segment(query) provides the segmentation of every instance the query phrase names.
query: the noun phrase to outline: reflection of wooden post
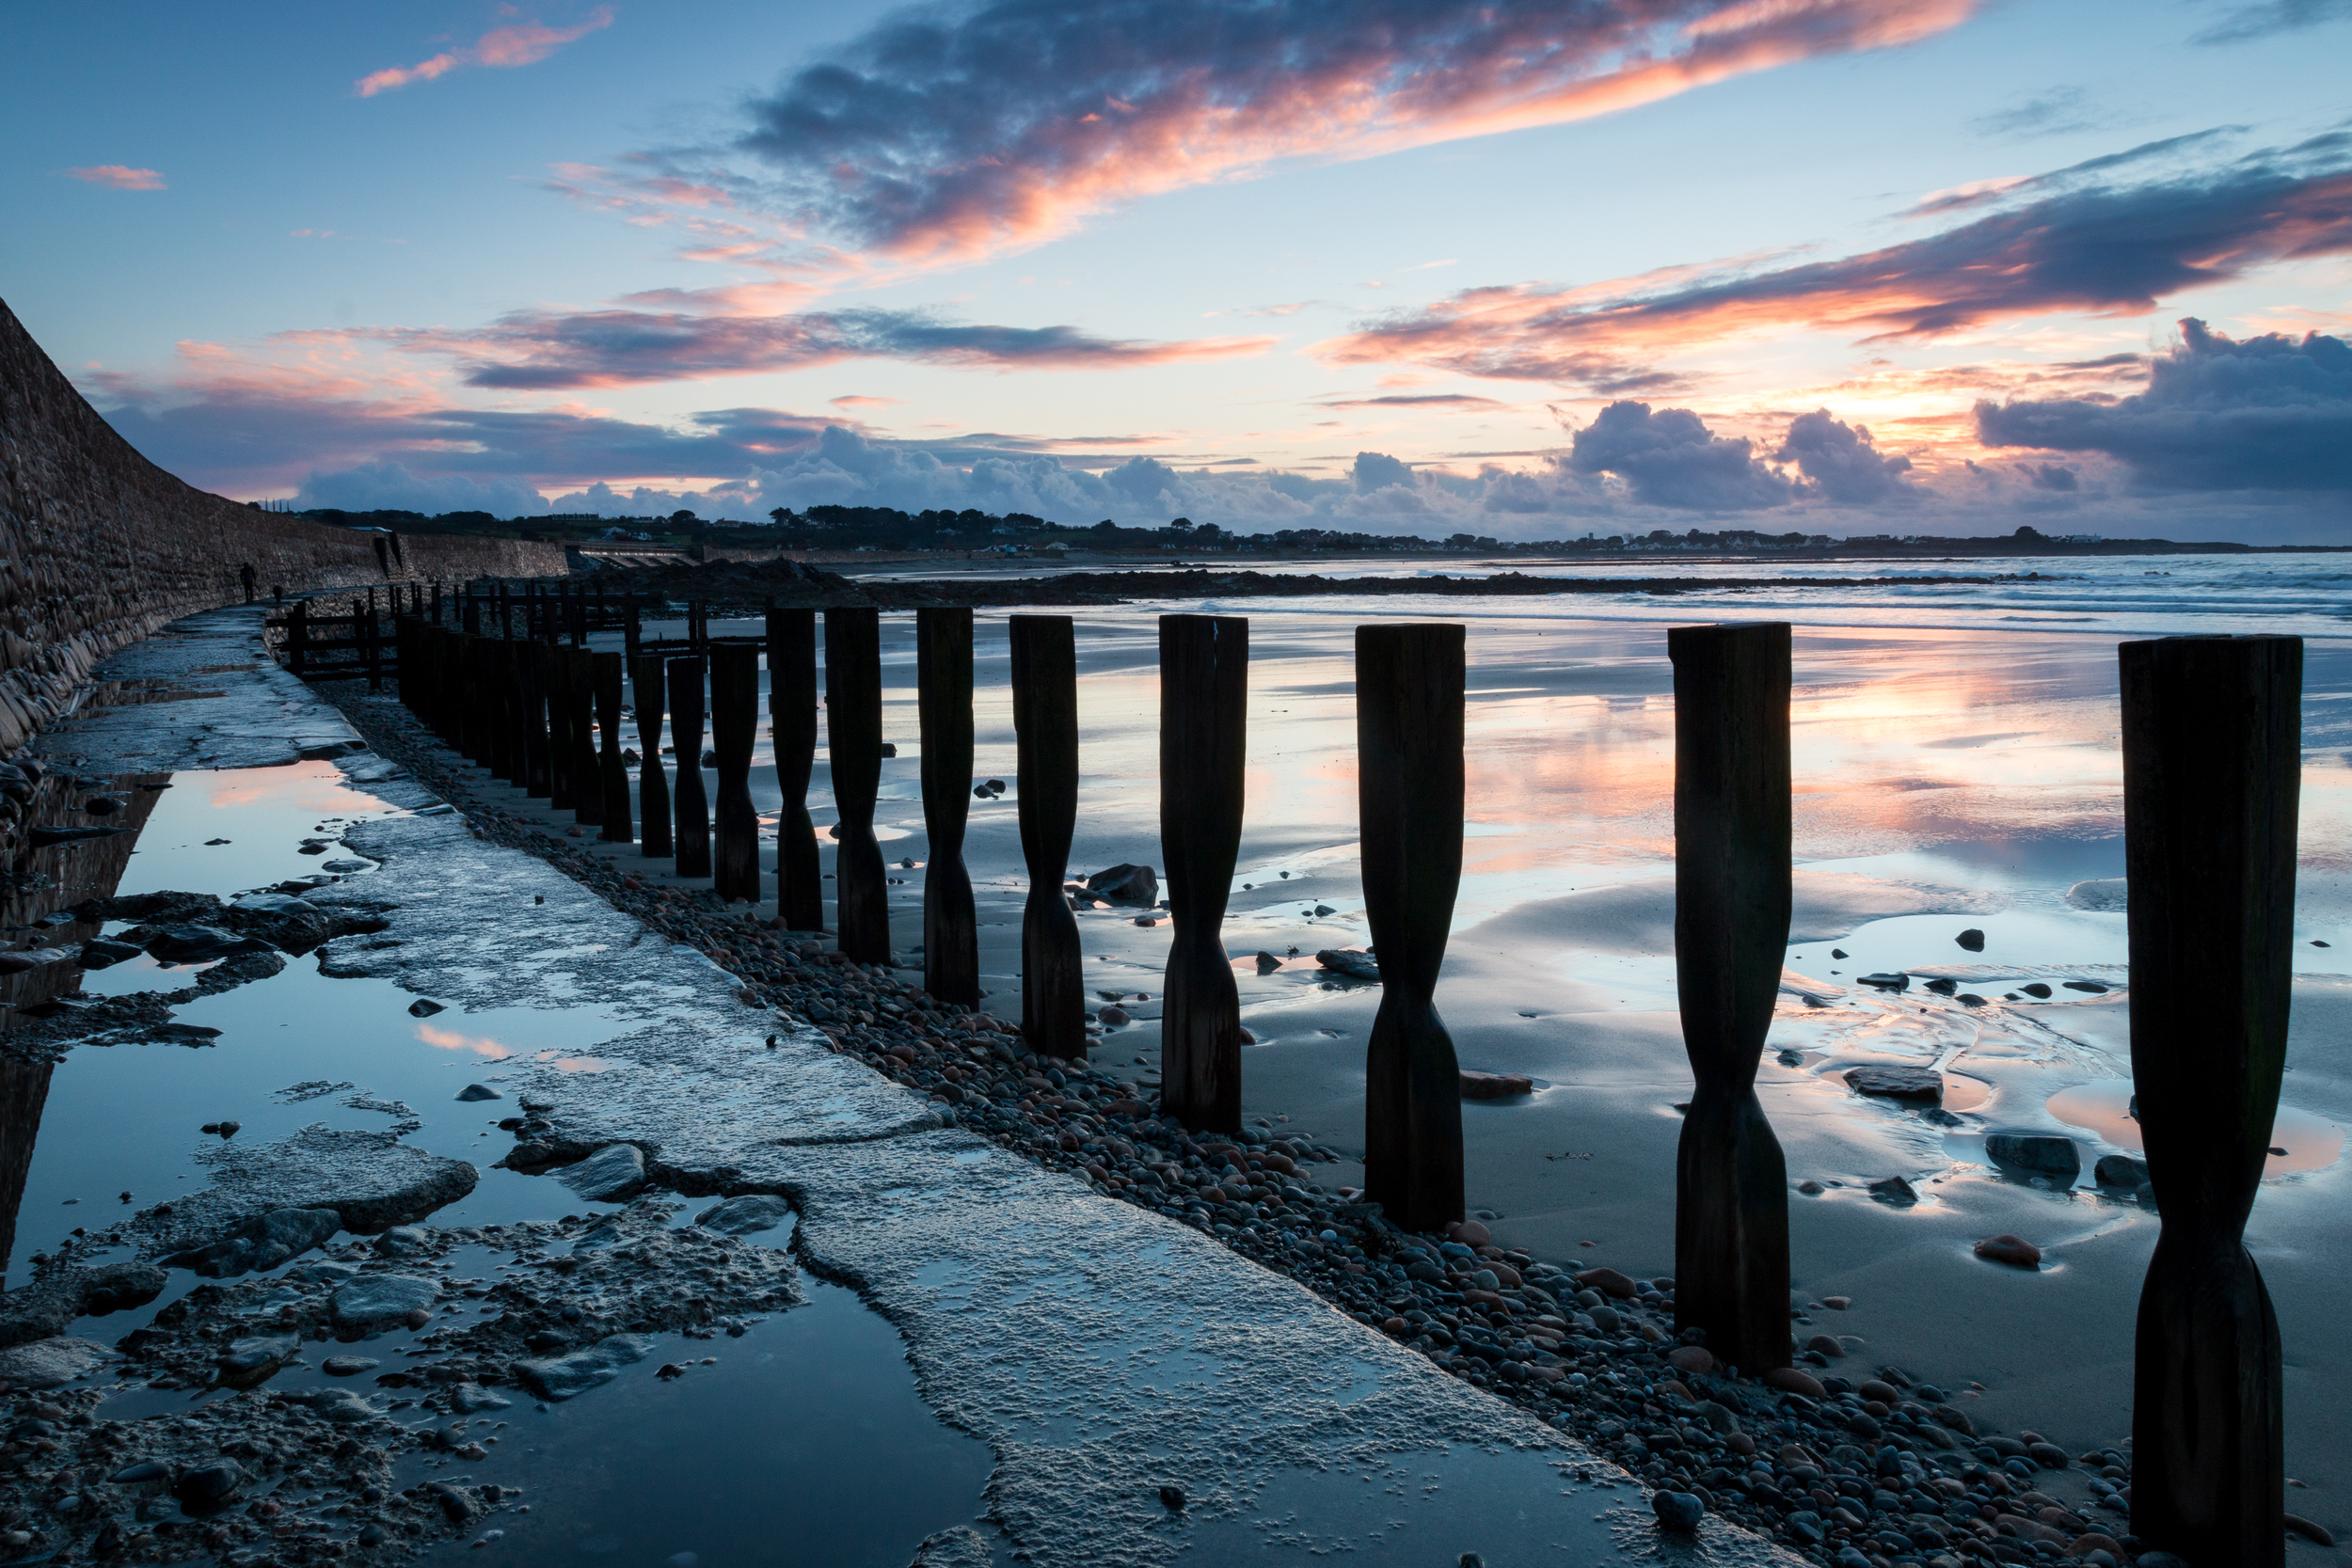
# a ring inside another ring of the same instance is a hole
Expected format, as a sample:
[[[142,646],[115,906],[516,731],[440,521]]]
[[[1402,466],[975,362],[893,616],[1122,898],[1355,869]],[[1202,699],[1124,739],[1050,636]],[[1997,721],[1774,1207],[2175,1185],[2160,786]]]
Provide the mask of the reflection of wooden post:
[[[677,765],[674,813],[676,876],[705,878],[712,874],[708,815],[701,764],[705,712],[705,660],[696,656],[669,659],[667,671],[673,733]]]
[[[1077,804],[1078,746],[1073,620],[1067,616],[1016,615],[1009,618],[1010,674],[1017,741],[1016,784],[1021,838],[1029,884],[1023,923],[1023,1032],[1033,1051],[1058,1058],[1082,1059],[1086,1050],[1082,953],[1077,927],[1063,891]]]
[[[1668,634],[1676,694],[1677,960],[1681,1022],[1695,1086],[1677,1146],[1677,1326],[1702,1328],[1713,1356],[1754,1373],[1791,1364],[1786,1160],[1755,1092],[1755,1079],[1776,999],[1791,915],[1791,811],[1788,708],[1791,677],[1790,627],[1778,622],[1672,628]]]
[[[2131,1528],[2145,1548],[2170,1551],[2203,1568],[2243,1568],[2284,1562],[2281,1341],[2270,1300],[2242,1237],[2263,1175],[2280,1096],[2289,1022],[2300,755],[2301,639],[2291,637],[2179,637],[2122,644],[2121,666],[2133,1066],[2138,1119],[2162,1224],[2140,1297],[2137,1328]]]
[[[666,773],[660,756],[667,702],[664,660],[659,656],[640,654],[629,660],[630,681],[640,737],[639,814],[642,819],[641,850],[646,857],[668,857],[673,851],[672,809]]]
[[[758,648],[741,644],[716,644],[709,650],[711,728],[717,759],[716,845],[713,889],[723,901],[759,901],[758,819],[748,783],[757,727]]]
[[[1359,626],[1356,649],[1362,887],[1383,989],[1366,1053],[1366,1173],[1368,1194],[1403,1230],[1428,1231],[1465,1216],[1459,1070],[1454,1047],[1433,1003],[1460,877],[1464,811],[1465,632],[1459,625]]]
[[[772,747],[782,799],[777,829],[778,914],[789,930],[820,931],[824,928],[820,861],[806,800],[818,734],[818,715],[815,610],[768,608],[766,625]]]
[[[825,610],[827,726],[830,773],[836,808],[836,923],[839,950],[857,962],[886,964],[891,958],[884,867],[872,825],[879,786],[882,723],[879,611],[869,608],[837,608]]]
[[[595,737],[595,683],[592,655],[582,646],[563,651],[573,747],[574,820],[582,826],[599,826],[603,818],[603,787]]]
[[[1160,617],[1162,835],[1174,931],[1164,981],[1162,1052],[1165,1108],[1191,1129],[1236,1132],[1240,1126],[1240,1029],[1237,992],[1220,934],[1242,829],[1248,663],[1248,621],[1239,617],[1168,615]]]
[[[974,753],[973,683],[973,611],[967,608],[926,608],[917,610],[918,704],[921,745],[920,778],[928,843],[923,896],[926,990],[941,1001],[973,1007],[980,1002],[976,911],[971,880],[961,856],[971,798]]]
[[[626,843],[633,841],[629,783],[621,746],[621,711],[624,705],[624,657],[620,653],[589,653],[600,741],[598,756],[603,815],[601,841]]]

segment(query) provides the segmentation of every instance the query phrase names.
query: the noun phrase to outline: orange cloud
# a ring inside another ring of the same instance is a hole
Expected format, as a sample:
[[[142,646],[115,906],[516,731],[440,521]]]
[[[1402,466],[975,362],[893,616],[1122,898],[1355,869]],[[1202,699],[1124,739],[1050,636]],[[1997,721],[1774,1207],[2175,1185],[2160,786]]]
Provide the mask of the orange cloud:
[[[117,165],[103,165],[67,168],[61,171],[63,175],[87,182],[125,190],[148,191],[167,189],[161,173],[155,169]]]
[[[413,66],[386,68],[370,73],[354,83],[356,94],[365,99],[418,82],[433,80],[463,67],[514,68],[537,63],[549,55],[556,48],[611,24],[614,16],[610,7],[600,7],[580,23],[569,28],[554,28],[536,22],[516,24],[490,30],[469,47],[440,53]]]

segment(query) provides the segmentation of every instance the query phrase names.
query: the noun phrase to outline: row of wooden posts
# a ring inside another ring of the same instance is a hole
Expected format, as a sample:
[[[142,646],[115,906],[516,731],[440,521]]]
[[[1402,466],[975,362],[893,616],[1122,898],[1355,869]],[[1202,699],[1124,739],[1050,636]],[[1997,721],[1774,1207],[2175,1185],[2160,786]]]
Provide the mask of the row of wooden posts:
[[[2242,1235],[2262,1175],[2280,1088],[2291,963],[2302,645],[2294,638],[2167,638],[2121,648],[2134,1085],[2162,1227],[2140,1305],[2136,1365],[2134,1532],[2206,1568],[2283,1561],[2280,1344],[2274,1314]],[[1787,1169],[1755,1083],[1779,988],[1791,914],[1790,627],[1777,623],[1677,627],[1669,633],[1677,713],[1677,944],[1680,1017],[1695,1085],[1677,1154],[1676,1312],[1720,1360],[1756,1373],[1792,1364]],[[463,752],[621,842],[630,840],[631,800],[619,736],[624,673],[635,690],[642,849],[735,899],[758,899],[757,825],[748,786],[763,651],[780,788],[777,912],[793,929],[822,930],[821,871],[807,805],[818,710],[816,610],[770,609],[763,638],[708,641],[706,653],[633,657],[401,622],[403,698]],[[1356,642],[1362,888],[1384,989],[1366,1053],[1366,1192],[1399,1227],[1427,1231],[1465,1213],[1457,1057],[1434,1001],[1463,860],[1465,661],[1461,625],[1359,626]],[[1163,994],[1163,1110],[1195,1131],[1240,1128],[1242,1055],[1238,996],[1220,931],[1242,834],[1248,621],[1179,613],[1160,618],[1162,839],[1173,932]],[[1063,890],[1079,795],[1074,626],[1070,616],[1011,615],[1009,627],[1021,840],[1030,884],[1022,930],[1024,1034],[1037,1052],[1074,1059],[1086,1051],[1079,933]],[[972,611],[940,608],[916,612],[921,785],[929,839],[923,902],[925,987],[950,1004],[979,1001],[975,903],[961,851],[974,763]],[[837,829],[835,920],[841,952],[864,963],[890,961],[885,874],[873,826],[882,749],[879,611],[824,610],[823,701]],[[714,826],[701,783],[706,680],[718,782]],[[679,763],[674,794],[659,760],[666,709]]]
[[[684,638],[665,641],[643,638],[643,615],[668,608],[628,593],[613,594],[564,582],[480,580],[452,587],[446,597],[440,582],[395,584],[353,596],[346,610],[337,611],[331,599],[299,599],[265,625],[279,633],[291,673],[308,681],[365,678],[378,691],[387,676],[397,677],[398,639],[387,642],[384,623],[407,618],[472,634],[583,647],[595,631],[620,629],[629,657],[644,652],[705,652],[712,643],[707,609],[697,601],[687,604]]]

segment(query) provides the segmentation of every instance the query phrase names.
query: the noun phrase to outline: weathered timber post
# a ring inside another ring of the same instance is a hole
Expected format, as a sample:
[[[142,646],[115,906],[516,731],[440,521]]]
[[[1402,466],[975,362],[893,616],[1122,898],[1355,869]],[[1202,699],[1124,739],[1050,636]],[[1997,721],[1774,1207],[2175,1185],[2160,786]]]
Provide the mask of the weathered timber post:
[[[487,724],[483,704],[483,669],[486,655],[480,635],[462,632],[458,634],[456,668],[459,702],[457,751],[469,762],[478,766],[485,762],[487,752]]]
[[[443,626],[443,598],[441,582],[437,578],[431,583],[431,598],[430,620],[437,627]]]
[[[412,620],[406,613],[395,613],[392,622],[392,633],[395,688],[399,701],[413,714],[418,713],[417,688],[411,685],[417,672],[413,653]]]
[[[516,721],[518,705],[515,697],[514,644],[501,637],[483,638],[488,720],[488,767],[494,778],[519,783],[521,778],[519,734]]]
[[[803,609],[770,608],[765,612],[771,742],[782,800],[777,827],[777,876],[778,915],[792,931],[824,930],[820,860],[806,800],[818,734],[816,611]]]
[[[640,656],[642,643],[642,626],[638,595],[632,591],[624,595],[625,632],[625,653],[631,660]]]
[[[571,707],[565,696],[565,677],[563,666],[564,651],[551,643],[532,643],[532,668],[544,697],[548,731],[548,797],[550,810],[570,810],[575,803],[577,784],[572,774],[576,747],[571,732]]]
[[[584,588],[576,584],[568,602],[572,645],[576,648],[585,648],[588,639],[588,605]]]
[[[482,632],[481,618],[481,605],[475,582],[469,579],[465,585],[461,604],[461,628],[469,635],[479,636]]]
[[[296,601],[285,617],[286,643],[289,672],[298,678],[306,677],[308,632],[306,601]]]
[[[926,608],[917,610],[918,711],[920,729],[920,785],[929,847],[924,879],[925,990],[942,1001],[971,1007],[980,1002],[976,911],[971,880],[961,856],[971,798],[975,741],[973,709],[974,617],[969,608]]]
[[[1359,626],[1355,635],[1362,887],[1383,990],[1366,1051],[1366,1190],[1396,1226],[1425,1232],[1465,1216],[1459,1069],[1454,1044],[1433,1003],[1461,874],[1464,810],[1465,630],[1460,625]]]
[[[584,647],[577,646],[564,651],[565,688],[573,749],[574,820],[581,826],[602,826],[604,794],[595,733],[595,675],[592,654]]]
[[[551,752],[547,697],[545,647],[526,639],[514,641],[511,652],[516,678],[517,745],[519,753],[517,784],[530,798],[548,798],[552,793]]]
[[[2162,1226],[2140,1295],[2137,1327],[2131,1527],[2145,1549],[2168,1550],[2202,1568],[2254,1568],[2284,1562],[2281,1344],[2272,1304],[2243,1237],[2272,1142],[2290,1021],[2303,650],[2299,637],[2170,637],[2120,646],[2133,1068],[2137,1113]]]
[[[660,657],[639,654],[629,659],[630,682],[640,737],[639,814],[642,820],[641,852],[647,857],[669,857],[673,852],[672,809],[666,774],[660,756],[667,700],[664,662]]]
[[[677,767],[674,804],[675,875],[702,879],[712,875],[708,813],[701,763],[705,716],[705,660],[698,656],[669,658],[666,671]]]
[[[1161,699],[1161,822],[1173,934],[1164,982],[1162,1053],[1165,1109],[1194,1130],[1240,1130],[1240,1027],[1237,992],[1220,932],[1239,848],[1243,813],[1248,655],[1247,618],[1168,614],[1160,618]]]
[[[825,680],[830,776],[836,808],[836,923],[838,950],[856,962],[886,964],[891,958],[884,864],[872,825],[879,786],[882,721],[879,611],[869,608],[837,608],[825,610]]]
[[[368,593],[362,639],[362,648],[370,689],[376,692],[382,690],[382,665],[376,617],[375,592],[372,587]]]
[[[747,781],[756,740],[759,648],[746,644],[721,644],[710,649],[710,719],[717,776],[713,890],[723,901],[759,901],[758,821]]]
[[[1755,1092],[1755,1079],[1776,1000],[1791,914],[1790,627],[1785,623],[1675,627],[1668,632],[1676,695],[1676,935],[1680,1017],[1695,1088],[1678,1137],[1676,1246],[1677,1327],[1702,1329],[1712,1355],[1753,1374],[1790,1365],[1788,1229],[1785,1158]]]
[[[624,657],[619,653],[594,652],[587,656],[591,665],[599,739],[598,760],[602,800],[601,842],[632,843],[630,787],[621,744],[621,713],[624,704]]]
[[[1010,677],[1017,744],[1016,786],[1021,841],[1029,883],[1022,927],[1023,1033],[1032,1051],[1054,1057],[1081,1060],[1087,1051],[1081,939],[1064,888],[1078,797],[1078,736],[1073,622],[1072,616],[1017,615],[1009,617]]]

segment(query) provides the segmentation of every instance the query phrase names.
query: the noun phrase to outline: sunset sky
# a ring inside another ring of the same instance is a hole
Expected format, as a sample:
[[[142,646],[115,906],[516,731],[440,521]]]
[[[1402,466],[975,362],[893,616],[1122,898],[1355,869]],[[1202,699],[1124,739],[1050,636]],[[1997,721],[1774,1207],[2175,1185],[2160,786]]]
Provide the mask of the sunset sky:
[[[32,8],[10,18],[0,295],[118,429],[166,468],[226,495],[339,506],[757,515],[823,502],[1031,511],[1064,523],[1196,521],[1531,539],[1726,526],[1826,533],[2058,533],[2352,543],[2352,0],[1077,0],[991,6],[550,4]]]

